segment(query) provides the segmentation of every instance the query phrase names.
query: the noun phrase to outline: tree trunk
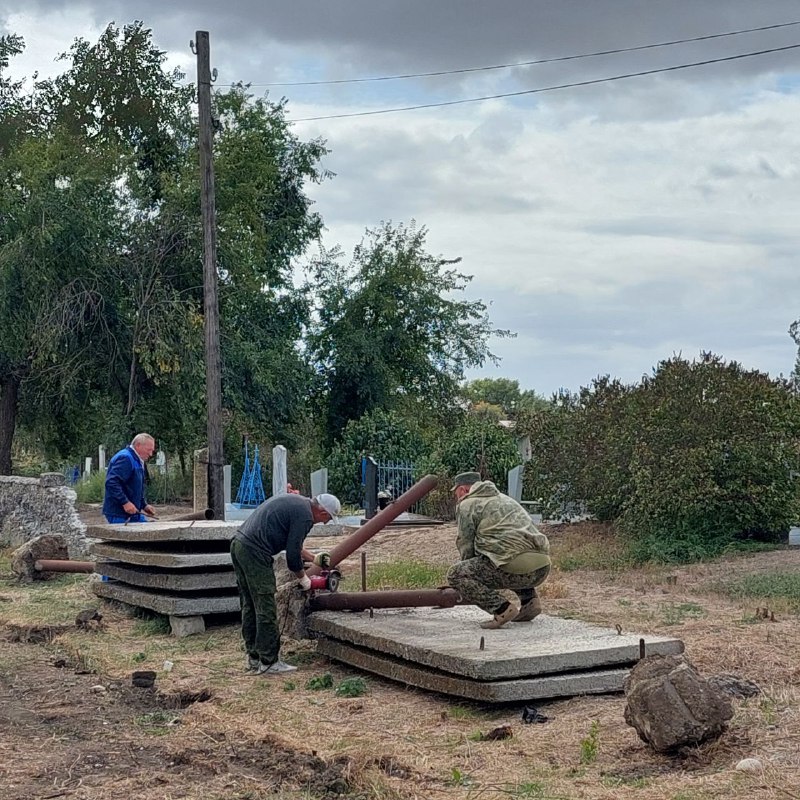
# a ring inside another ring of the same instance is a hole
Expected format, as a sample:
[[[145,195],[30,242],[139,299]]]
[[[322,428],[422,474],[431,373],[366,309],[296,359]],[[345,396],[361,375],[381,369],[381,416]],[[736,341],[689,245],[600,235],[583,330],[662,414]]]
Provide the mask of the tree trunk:
[[[12,373],[0,381],[0,475],[10,475],[12,470],[11,451],[17,415],[19,390],[21,379],[18,375]]]

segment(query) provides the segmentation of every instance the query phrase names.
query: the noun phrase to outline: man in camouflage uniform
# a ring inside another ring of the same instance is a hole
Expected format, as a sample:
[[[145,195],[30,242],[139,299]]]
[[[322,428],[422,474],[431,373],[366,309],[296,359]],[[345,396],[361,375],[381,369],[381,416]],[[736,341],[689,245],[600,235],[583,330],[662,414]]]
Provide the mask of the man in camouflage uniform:
[[[536,589],[548,576],[550,569],[549,542],[546,536],[538,531],[525,509],[510,497],[500,492],[491,481],[483,481],[477,472],[468,472],[457,475],[453,489],[457,500],[458,537],[456,543],[462,560],[451,568],[447,577],[448,583],[459,592],[463,600],[476,605],[493,615],[491,620],[481,623],[482,628],[499,628],[509,621],[521,622],[533,620],[542,611]]]

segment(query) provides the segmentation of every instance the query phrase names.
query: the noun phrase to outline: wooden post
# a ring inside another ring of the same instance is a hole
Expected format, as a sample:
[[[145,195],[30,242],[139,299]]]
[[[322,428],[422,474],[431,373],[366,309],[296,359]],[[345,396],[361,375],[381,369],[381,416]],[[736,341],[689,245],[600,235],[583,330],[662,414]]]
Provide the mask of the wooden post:
[[[211,78],[209,33],[205,31],[196,31],[197,87],[199,118],[199,154],[201,178],[201,208],[204,243],[204,319],[207,407],[208,479],[208,507],[213,511],[215,519],[224,519],[224,492],[222,431],[221,364],[219,333],[219,315],[217,281],[217,260],[213,147],[213,123],[211,111]]]

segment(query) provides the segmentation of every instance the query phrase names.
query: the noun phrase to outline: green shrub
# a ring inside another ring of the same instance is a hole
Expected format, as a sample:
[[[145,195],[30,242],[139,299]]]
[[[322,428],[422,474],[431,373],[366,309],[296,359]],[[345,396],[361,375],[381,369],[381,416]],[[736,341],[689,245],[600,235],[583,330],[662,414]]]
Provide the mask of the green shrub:
[[[519,432],[530,434],[536,467],[525,470],[527,496],[542,498],[546,513],[552,514],[570,505],[584,507],[600,519],[618,519],[635,559],[665,562],[690,561],[711,557],[752,542],[778,542],[798,517],[798,490],[792,476],[800,467],[798,397],[782,382],[706,353],[693,363],[678,357],[663,362],[637,386],[625,386],[618,381],[601,377],[575,394],[559,394],[550,409],[520,417]]]
[[[362,507],[361,462],[363,457],[371,456],[377,460],[409,461],[415,462],[427,453],[427,447],[417,427],[396,413],[378,410],[366,414],[358,420],[349,422],[327,459],[330,490],[343,502]]]

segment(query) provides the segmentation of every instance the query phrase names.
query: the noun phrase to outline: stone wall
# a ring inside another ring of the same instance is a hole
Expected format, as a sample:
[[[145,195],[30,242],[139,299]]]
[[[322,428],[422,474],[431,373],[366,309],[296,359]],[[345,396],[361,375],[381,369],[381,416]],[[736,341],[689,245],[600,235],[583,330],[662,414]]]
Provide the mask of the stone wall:
[[[58,473],[45,473],[39,479],[14,476],[0,476],[0,545],[18,546],[35,537],[47,534],[60,534],[66,539],[71,559],[84,559],[89,551],[86,536],[86,527],[79,518],[75,507],[76,493],[65,485],[63,476]]]

